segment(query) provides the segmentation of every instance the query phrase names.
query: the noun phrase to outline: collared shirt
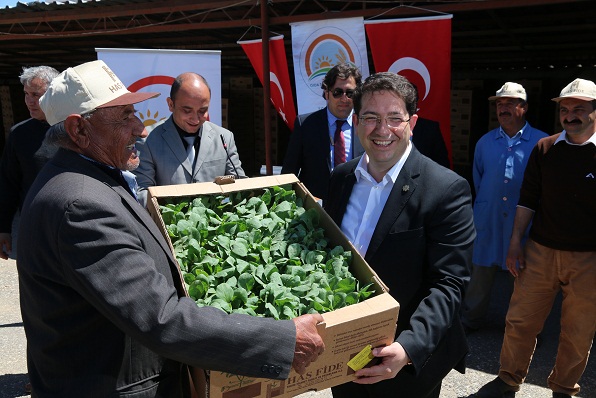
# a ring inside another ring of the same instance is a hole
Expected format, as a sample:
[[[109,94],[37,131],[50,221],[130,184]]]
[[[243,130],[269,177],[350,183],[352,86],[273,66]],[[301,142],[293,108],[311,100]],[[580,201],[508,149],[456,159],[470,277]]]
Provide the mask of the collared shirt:
[[[520,141],[525,128],[529,125],[528,124],[527,121],[522,128],[512,137],[508,137],[510,136],[500,127],[499,128],[500,133],[507,141],[508,146],[511,147],[515,145]]]
[[[555,145],[560,142],[564,141],[570,145],[574,145],[581,146],[586,145],[590,143],[596,145],[596,132],[590,136],[590,138],[581,144],[576,144],[569,141],[567,137],[566,130],[563,130],[560,135],[556,140],[554,144],[552,145]]]
[[[556,145],[561,142],[564,142],[570,145],[577,146],[582,146],[586,145],[590,143],[596,146],[596,132],[590,136],[590,138],[584,142],[580,144],[573,143],[569,141],[567,137],[566,130],[563,130],[560,135],[555,141],[553,145],[553,146]],[[524,206],[519,205],[516,207],[521,207],[529,210],[533,212],[535,212],[535,210],[529,208]]]
[[[473,209],[474,213],[474,222],[477,234],[474,244],[473,259],[473,264],[477,266],[491,266],[496,265],[506,269],[505,261],[514,221],[516,208],[526,166],[533,148],[541,138],[547,137],[547,134],[534,128],[527,122],[519,132],[510,138],[498,127],[488,132],[479,139],[474,150],[473,179],[476,195]]]
[[[369,246],[371,238],[375,229],[388,198],[400,172],[411,151],[412,145],[410,144],[400,159],[387,173],[379,183],[372,177],[368,171],[368,155],[366,154],[361,158],[355,170],[356,182],[353,188],[341,225],[341,229],[349,240],[359,252],[364,257]]]
[[[342,127],[342,131],[344,135],[345,143],[346,161],[353,159],[352,142],[352,119],[353,109],[350,114],[345,121]],[[327,114],[328,126],[330,142],[330,154],[331,164],[332,170],[334,163],[334,146],[333,146],[336,127],[336,121],[339,119],[331,113],[327,107]]]
[[[524,131],[524,130],[530,125],[526,122],[520,131],[517,132],[513,137],[509,137],[501,127],[499,127],[499,132],[501,137],[505,139],[507,143],[507,147],[509,151],[506,159],[504,171],[504,179],[512,179],[515,174],[514,165],[515,163],[514,154],[511,150],[514,146],[519,145]]]
[[[138,200],[137,192],[138,192],[139,187],[136,180],[136,176],[130,171],[126,170],[122,170],[121,172],[122,176],[128,185],[130,189],[130,192],[133,194],[134,198]]]
[[[542,245],[556,250],[590,252],[596,252],[596,230],[594,226],[596,219],[596,208],[594,204],[596,200],[596,137],[593,133],[583,144],[575,144],[568,142],[569,137],[565,132],[545,139],[535,146],[526,170],[520,193],[519,207],[535,210],[529,235],[531,239]]]

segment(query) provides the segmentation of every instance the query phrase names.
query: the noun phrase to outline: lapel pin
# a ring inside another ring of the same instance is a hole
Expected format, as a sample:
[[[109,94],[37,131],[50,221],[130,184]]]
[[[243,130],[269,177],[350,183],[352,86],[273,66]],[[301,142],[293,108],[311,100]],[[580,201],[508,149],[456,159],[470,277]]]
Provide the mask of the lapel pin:
[[[410,185],[406,185],[402,186],[402,191],[404,192],[408,192],[410,187],[408,186]]]

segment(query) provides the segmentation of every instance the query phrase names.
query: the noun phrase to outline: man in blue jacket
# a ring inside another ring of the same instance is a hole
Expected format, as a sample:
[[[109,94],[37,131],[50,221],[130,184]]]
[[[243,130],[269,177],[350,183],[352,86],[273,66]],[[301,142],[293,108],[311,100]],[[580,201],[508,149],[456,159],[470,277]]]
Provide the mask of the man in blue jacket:
[[[462,321],[469,332],[479,328],[488,309],[494,278],[498,271],[507,270],[505,262],[521,185],[529,154],[537,142],[548,134],[534,128],[524,119],[528,110],[527,95],[523,86],[517,83],[507,82],[488,100],[496,102],[496,110],[499,126],[481,137],[475,148],[473,171],[473,179],[476,196],[474,206],[474,219],[477,235],[474,243],[472,276],[462,308]],[[513,277],[508,272],[509,285],[508,295],[513,290]]]

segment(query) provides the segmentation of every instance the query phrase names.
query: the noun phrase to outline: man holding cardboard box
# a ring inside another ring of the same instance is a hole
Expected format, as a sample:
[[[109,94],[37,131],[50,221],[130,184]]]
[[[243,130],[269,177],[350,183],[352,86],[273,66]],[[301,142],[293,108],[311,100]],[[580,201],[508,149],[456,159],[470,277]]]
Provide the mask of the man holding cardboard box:
[[[464,372],[464,359],[468,348],[459,313],[464,290],[469,278],[474,230],[470,187],[466,180],[420,154],[409,140],[417,120],[415,89],[406,78],[389,72],[372,75],[354,91],[354,123],[358,137],[366,152],[363,156],[338,166],[331,175],[329,196],[324,208],[389,288],[389,292],[400,304],[395,342],[387,347],[373,348],[373,355],[381,360],[379,364],[356,371],[356,381],[333,388],[333,398],[395,397],[438,398],[443,378],[453,369]]]
[[[147,134],[132,105],[152,97],[156,93],[131,93],[103,61],[94,61],[68,69],[53,80],[40,103],[50,125],[48,139],[62,147],[44,168],[30,190],[23,208],[21,239],[18,261],[22,315],[27,338],[28,366],[34,397],[124,396],[129,397],[189,397],[191,392],[187,365],[255,377],[286,379],[292,367],[301,373],[323,351],[324,346],[315,325],[323,319],[319,314],[301,316],[289,322],[239,315],[228,315],[213,307],[199,308],[193,300],[183,296],[183,281],[178,277],[175,260],[161,233],[147,212],[136,200],[130,173],[140,163],[135,148],[136,139]]]

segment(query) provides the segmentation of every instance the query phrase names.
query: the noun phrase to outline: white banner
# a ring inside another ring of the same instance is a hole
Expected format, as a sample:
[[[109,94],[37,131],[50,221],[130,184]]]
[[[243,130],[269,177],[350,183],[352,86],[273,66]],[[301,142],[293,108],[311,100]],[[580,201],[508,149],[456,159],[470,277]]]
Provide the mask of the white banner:
[[[160,92],[160,96],[135,105],[137,115],[147,127],[161,120],[169,117],[171,113],[168,108],[166,100],[169,95],[171,86],[175,78],[180,74],[186,72],[194,72],[203,76],[211,88],[211,100],[209,110],[209,120],[216,124],[221,126],[222,118],[221,93],[221,51],[181,50],[116,49],[104,48],[96,48],[98,59],[102,60],[111,68],[130,91],[151,92]]]
[[[341,63],[349,63],[358,67],[364,78],[368,76],[369,72],[364,24],[362,16],[357,18],[337,19],[309,22],[290,23],[292,32],[292,46],[298,108],[298,114],[310,113],[326,106],[326,102],[322,95],[321,83],[327,72],[334,66]]]

